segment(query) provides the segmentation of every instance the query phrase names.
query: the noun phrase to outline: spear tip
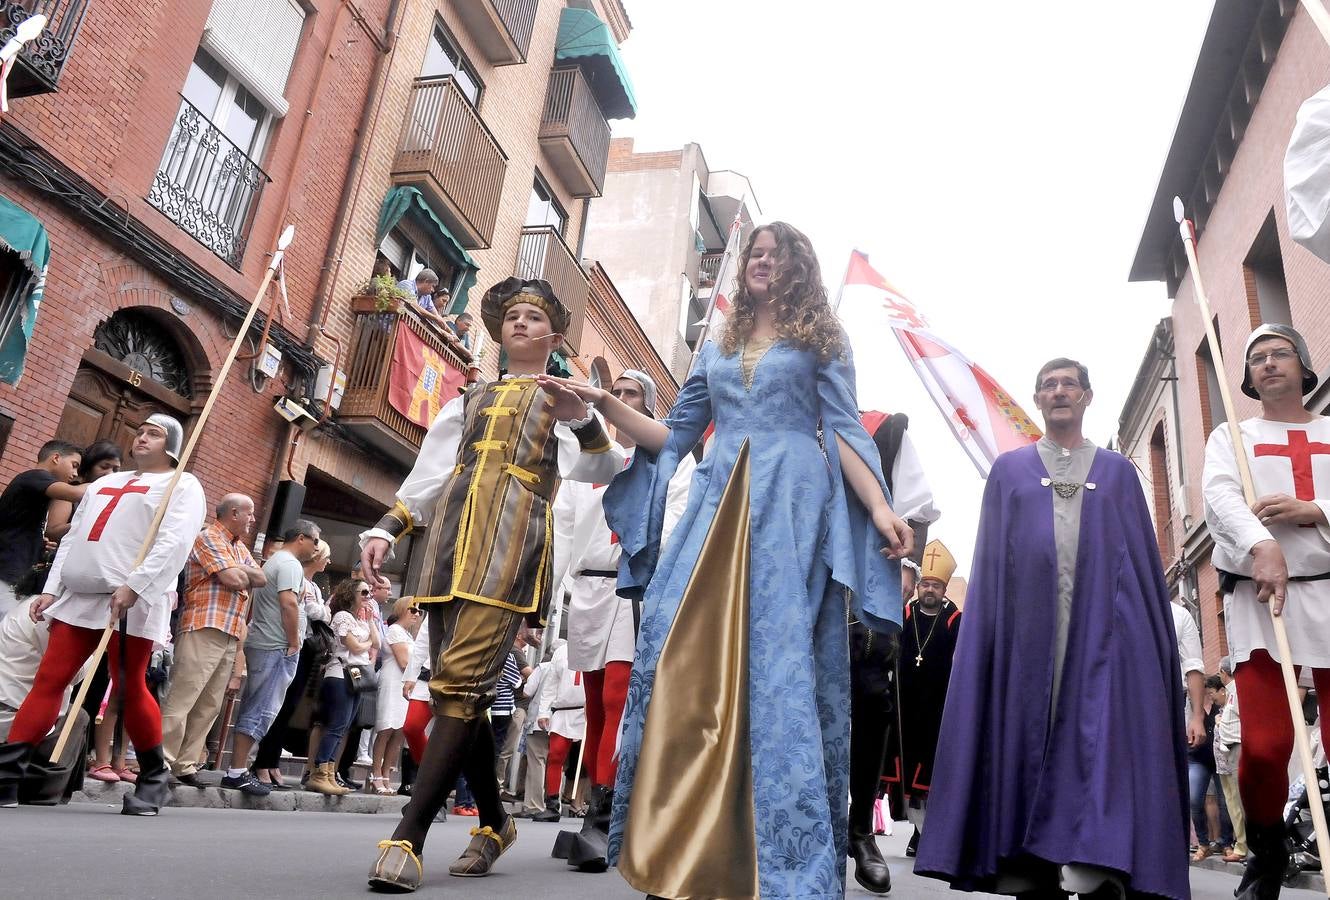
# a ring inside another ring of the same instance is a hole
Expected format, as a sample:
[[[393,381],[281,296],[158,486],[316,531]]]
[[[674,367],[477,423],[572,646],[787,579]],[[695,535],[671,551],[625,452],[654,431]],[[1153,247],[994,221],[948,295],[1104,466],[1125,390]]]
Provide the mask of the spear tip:
[[[1175,221],[1180,224],[1185,220],[1185,208],[1183,202],[1180,197],[1175,196],[1173,200],[1173,209]]]
[[[27,42],[32,40],[37,37],[47,24],[47,16],[39,14],[28,18],[18,25],[16,32],[16,36],[20,41]]]
[[[277,246],[279,251],[286,249],[293,239],[295,228],[294,224],[288,224],[281,234],[278,241]]]

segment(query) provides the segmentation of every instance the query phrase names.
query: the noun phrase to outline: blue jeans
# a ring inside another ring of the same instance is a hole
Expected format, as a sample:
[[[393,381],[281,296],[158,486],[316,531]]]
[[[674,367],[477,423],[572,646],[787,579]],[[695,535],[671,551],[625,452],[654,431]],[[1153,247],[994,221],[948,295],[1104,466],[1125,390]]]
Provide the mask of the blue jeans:
[[[1218,805],[1221,835],[1218,843],[1224,847],[1231,847],[1234,842],[1233,827],[1227,809],[1222,787],[1214,769],[1196,761],[1188,761],[1188,771],[1192,820],[1199,845],[1203,846],[1214,842],[1209,840],[1209,828],[1205,805],[1207,789],[1213,781],[1215,788],[1215,794]]]
[[[344,676],[329,675],[325,677],[321,685],[320,704],[320,718],[325,722],[325,729],[318,746],[314,762],[319,765],[331,762],[337,757],[339,747],[356,715],[360,700],[359,695],[352,692]]]
[[[237,732],[246,734],[256,742],[262,740],[281,708],[288,688],[295,675],[299,660],[299,654],[287,655],[286,649],[266,650],[245,647],[247,677],[234,728]]]

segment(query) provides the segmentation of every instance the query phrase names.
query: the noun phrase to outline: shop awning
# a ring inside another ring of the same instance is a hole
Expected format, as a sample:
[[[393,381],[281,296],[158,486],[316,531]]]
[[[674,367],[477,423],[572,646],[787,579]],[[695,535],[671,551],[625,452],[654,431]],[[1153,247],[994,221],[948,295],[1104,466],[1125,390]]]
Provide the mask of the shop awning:
[[[570,7],[562,10],[555,48],[555,60],[573,62],[582,66],[607,119],[634,118],[637,113],[637,106],[631,82],[609,27],[590,10]]]
[[[406,186],[396,186],[389,190],[382,205],[375,236],[375,245],[380,244],[391,229],[405,216],[409,216],[421,226],[439,237],[439,246],[448,261],[464,271],[461,284],[454,296],[450,314],[460,313],[466,309],[468,292],[475,283],[479,266],[430,207],[422,194],[417,188]]]
[[[0,295],[0,380],[12,385],[17,384],[21,376],[43,294],[50,251],[47,233],[41,222],[19,206],[0,196],[0,251],[15,254],[27,274],[27,278],[17,279]]]

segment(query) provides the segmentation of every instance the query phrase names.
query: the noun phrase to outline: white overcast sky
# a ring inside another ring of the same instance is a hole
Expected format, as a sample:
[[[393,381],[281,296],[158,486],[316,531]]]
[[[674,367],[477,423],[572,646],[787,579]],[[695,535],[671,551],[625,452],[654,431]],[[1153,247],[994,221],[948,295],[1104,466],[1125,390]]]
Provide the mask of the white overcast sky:
[[[1036,369],[1049,358],[1067,355],[1088,364],[1096,394],[1086,418],[1087,436],[1103,447],[1109,440],[1156,321],[1170,313],[1163,284],[1128,284],[1127,274],[1193,70],[1213,0],[1127,0],[1049,4],[838,0],[746,2],[727,0],[626,0],[634,31],[622,47],[640,106],[637,120],[613,122],[615,136],[634,136],[637,150],[663,150],[698,142],[711,169],[734,169],[750,176],[766,219],[784,219],[810,235],[833,297],[853,248],[867,252],[873,265],[926,315],[937,333],[985,368],[1040,422],[1030,398]],[[968,575],[983,484],[889,334],[854,336],[861,406],[907,413],[943,516],[931,534],[947,543]]]

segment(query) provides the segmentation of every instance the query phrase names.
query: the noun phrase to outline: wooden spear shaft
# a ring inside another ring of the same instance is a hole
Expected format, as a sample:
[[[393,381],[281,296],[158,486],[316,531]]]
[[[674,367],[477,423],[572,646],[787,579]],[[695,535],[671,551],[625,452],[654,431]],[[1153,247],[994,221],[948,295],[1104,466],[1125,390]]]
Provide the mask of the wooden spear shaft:
[[[1330,42],[1330,14],[1320,0],[1300,0],[1303,6],[1328,44]]]
[[[147,557],[155,541],[173,493],[202,434],[209,416],[250,328],[277,269],[294,234],[294,225],[288,225],[279,238],[277,249],[250,304],[246,315],[185,446],[143,541],[133,568],[138,568]],[[114,618],[105,628],[98,644],[89,660],[87,672],[95,671],[108,645],[116,624]],[[59,759],[73,731],[75,717],[68,715],[50,759]],[[92,678],[84,678],[70,709],[79,708],[85,700]]]
[[[1205,327],[1207,342],[1215,368],[1219,375],[1217,379],[1240,477],[1245,502],[1250,509],[1258,499],[1229,384],[1224,375],[1226,371],[1207,295],[1203,287],[1192,223],[1186,219],[1181,198],[1174,198],[1174,209],[1192,275],[1195,298]],[[1294,734],[1296,751],[1304,777],[1320,858],[1325,859],[1330,851],[1330,832],[1321,800],[1317,776],[1298,688],[1286,626],[1283,617],[1275,614],[1273,605],[1268,603]],[[1330,898],[1330,886],[1326,887],[1326,895]]]

